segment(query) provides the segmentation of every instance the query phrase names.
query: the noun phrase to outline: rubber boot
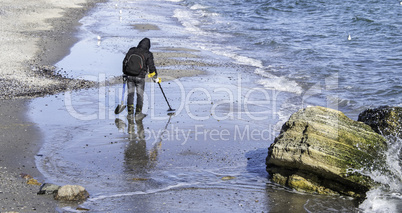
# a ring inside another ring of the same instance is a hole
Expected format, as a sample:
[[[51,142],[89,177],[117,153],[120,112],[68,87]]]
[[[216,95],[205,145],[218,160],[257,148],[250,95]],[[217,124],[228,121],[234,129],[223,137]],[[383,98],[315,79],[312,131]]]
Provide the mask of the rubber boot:
[[[136,114],[141,113],[142,113],[142,108],[137,106],[136,109]]]
[[[147,116],[147,115],[142,113],[142,109],[138,107],[136,107],[135,119],[137,120],[141,120]]]
[[[128,115],[133,115],[134,113],[134,105],[128,105]]]

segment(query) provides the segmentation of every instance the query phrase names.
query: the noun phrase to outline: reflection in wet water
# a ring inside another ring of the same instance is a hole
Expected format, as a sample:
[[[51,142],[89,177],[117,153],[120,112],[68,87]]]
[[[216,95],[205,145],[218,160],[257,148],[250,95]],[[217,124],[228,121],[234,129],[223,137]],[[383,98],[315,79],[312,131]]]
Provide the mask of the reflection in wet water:
[[[136,120],[131,116],[127,117],[128,122],[128,126],[129,142],[124,153],[124,158],[125,162],[126,172],[131,173],[138,178],[144,178],[148,177],[148,171],[153,167],[153,163],[150,159],[149,154],[147,151],[146,143],[145,139],[143,123],[142,119]]]
[[[149,180],[149,171],[154,168],[157,160],[159,151],[162,145],[162,138],[170,123],[171,119],[174,114],[169,114],[169,119],[168,119],[164,128],[157,140],[152,145],[149,151],[147,149],[147,145],[145,133],[144,128],[143,120],[146,116],[137,117],[128,115],[126,118],[128,123],[119,118],[115,118],[115,124],[119,131],[127,131],[129,143],[126,147],[124,154],[125,166],[125,171],[130,174],[134,176],[134,180]]]

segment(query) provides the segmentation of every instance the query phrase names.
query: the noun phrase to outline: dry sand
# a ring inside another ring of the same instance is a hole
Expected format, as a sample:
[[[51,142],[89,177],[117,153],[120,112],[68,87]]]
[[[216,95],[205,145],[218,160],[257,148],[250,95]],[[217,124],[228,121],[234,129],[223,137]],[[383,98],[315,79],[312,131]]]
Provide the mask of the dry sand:
[[[43,94],[55,93],[67,87],[73,80],[54,75],[52,65],[69,53],[69,47],[77,41],[74,35],[78,22],[83,16],[88,9],[101,0],[38,0],[34,1],[12,0],[2,0],[0,8],[0,44],[2,51],[0,58],[0,99],[6,99],[20,97],[30,97]]]
[[[20,173],[26,173],[43,182],[43,177],[36,168],[34,158],[40,147],[40,133],[34,124],[26,120],[25,113],[27,109],[28,98],[40,95],[56,93],[66,89],[67,85],[73,83],[76,88],[91,86],[91,82],[85,82],[54,75],[52,65],[69,53],[69,48],[78,40],[74,37],[79,21],[92,6],[103,0],[37,0],[33,1],[19,0],[2,0],[0,4],[0,45],[2,52],[0,56],[0,188],[0,212],[54,212],[58,204],[51,197],[36,195],[40,187],[26,184],[26,180],[20,177]]]

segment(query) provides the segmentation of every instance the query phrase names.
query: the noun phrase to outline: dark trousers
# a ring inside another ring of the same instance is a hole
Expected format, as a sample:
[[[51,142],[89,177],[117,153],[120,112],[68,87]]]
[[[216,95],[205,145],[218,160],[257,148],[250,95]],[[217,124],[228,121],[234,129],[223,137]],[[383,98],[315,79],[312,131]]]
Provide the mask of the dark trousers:
[[[145,78],[138,77],[128,76],[127,82],[128,88],[128,95],[127,104],[129,108],[134,106],[134,92],[136,92],[136,96],[137,100],[136,103],[136,107],[135,112],[142,112],[143,102],[144,98]]]

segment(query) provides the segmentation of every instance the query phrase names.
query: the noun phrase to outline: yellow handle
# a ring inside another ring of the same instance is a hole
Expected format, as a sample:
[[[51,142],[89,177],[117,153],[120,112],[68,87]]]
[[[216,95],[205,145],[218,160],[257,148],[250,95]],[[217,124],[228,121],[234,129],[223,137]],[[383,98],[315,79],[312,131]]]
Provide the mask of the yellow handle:
[[[151,78],[157,73],[155,72],[151,72],[153,73],[149,73],[148,76],[150,78]]]
[[[158,79],[154,79],[152,80],[156,83],[161,83],[162,82],[161,78],[156,78]],[[150,78],[154,77],[156,74],[156,72],[151,72],[153,73],[149,73],[148,76]]]

